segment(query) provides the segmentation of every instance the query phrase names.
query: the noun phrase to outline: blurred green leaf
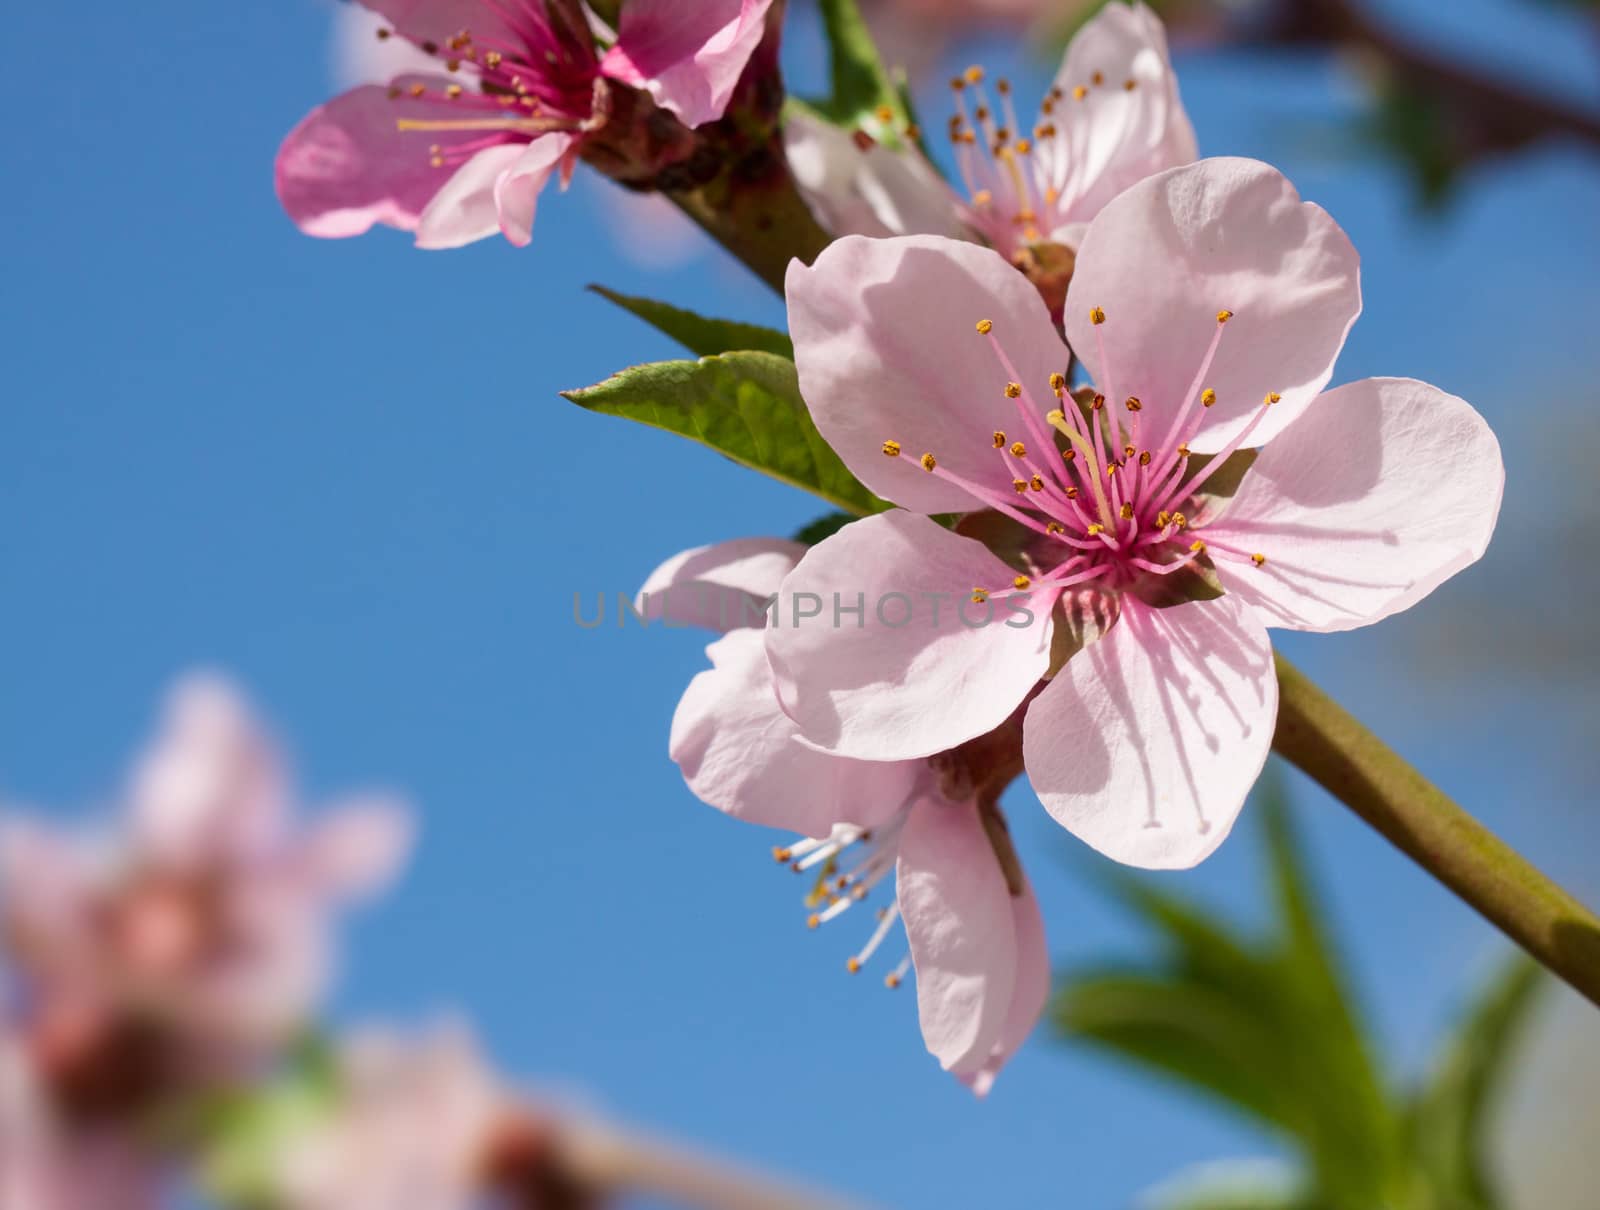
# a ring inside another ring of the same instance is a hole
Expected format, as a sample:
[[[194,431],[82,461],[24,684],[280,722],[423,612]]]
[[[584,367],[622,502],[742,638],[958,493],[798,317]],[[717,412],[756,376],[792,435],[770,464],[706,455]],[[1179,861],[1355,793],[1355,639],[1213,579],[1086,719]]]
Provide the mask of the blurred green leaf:
[[[815,545],[831,537],[846,525],[860,518],[856,515],[836,511],[824,515],[807,524],[794,534],[793,540],[808,546]]]
[[[1512,1055],[1543,980],[1540,967],[1519,953],[1496,972],[1449,1037],[1426,1081],[1411,1099],[1410,1120],[1413,1149],[1437,1190],[1440,1210],[1490,1210],[1503,1204],[1485,1162],[1486,1132],[1495,1096],[1509,1071]]]
[[[856,130],[865,125],[877,135],[880,127],[886,125],[894,131],[904,130],[912,121],[903,91],[885,67],[855,0],[818,0],[830,56],[831,97],[811,102],[811,107],[836,124]],[[888,124],[877,121],[875,116],[885,109],[893,116]]]
[[[688,437],[747,467],[818,495],[840,510],[863,516],[889,508],[855,478],[818,432],[800,395],[794,364],[774,353],[741,351],[693,360],[662,362],[629,368],[594,386],[561,393],[563,397],[591,411],[618,416]]]
[[[754,350],[773,354],[792,361],[794,357],[793,345],[787,333],[757,325],[701,316],[693,312],[651,299],[619,293],[597,284],[591,284],[588,289],[653,326],[697,356],[711,356],[739,350]]]

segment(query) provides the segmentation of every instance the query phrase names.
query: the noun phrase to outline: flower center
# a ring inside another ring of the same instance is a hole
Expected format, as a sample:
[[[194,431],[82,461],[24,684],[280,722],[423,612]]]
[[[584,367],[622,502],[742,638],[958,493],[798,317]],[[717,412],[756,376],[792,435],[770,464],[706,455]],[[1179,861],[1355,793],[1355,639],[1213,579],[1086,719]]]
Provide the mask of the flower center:
[[[813,884],[804,901],[808,911],[807,926],[815,929],[845,913],[895,870],[899,836],[911,808],[907,804],[883,827],[868,830],[847,824],[836,824],[826,839],[804,838],[789,846],[773,848],[773,857],[799,874],[815,872]],[[876,924],[865,945],[847,960],[847,971],[857,974],[887,938],[899,918],[898,904],[893,901],[876,911]],[[885,977],[885,985],[892,989],[900,985],[911,965],[909,951]]]
[[[380,41],[400,36],[439,61],[444,72],[462,79],[441,89],[421,82],[390,86],[390,100],[445,100],[462,108],[461,119],[397,119],[400,131],[481,135],[476,139],[461,139],[429,145],[430,161],[435,168],[455,168],[486,148],[508,142],[522,142],[554,130],[573,130],[590,115],[597,65],[589,33],[570,29],[535,0],[506,0],[494,6],[504,30],[497,36],[480,36],[464,28],[441,44],[385,27],[376,32]]]
[[[1104,74],[1097,71],[1069,91],[1054,85],[1044,99],[1030,134],[1019,125],[1009,81],[1001,77],[994,84],[999,100],[998,112],[984,87],[985,71],[975,65],[950,80],[957,111],[949,118],[949,133],[959,171],[970,200],[967,219],[1002,254],[1013,255],[1019,244],[1040,243],[1069,218],[1067,211],[1072,200],[1066,187],[1072,169],[1071,152],[1064,133],[1054,120],[1057,105],[1090,103],[1107,86]],[[1131,92],[1138,84],[1130,77],[1115,87]]]
[[[1209,541],[1199,535],[1210,519],[1197,499],[1201,489],[1242,446],[1280,395],[1270,392],[1247,424],[1214,456],[1192,459],[1189,445],[1218,396],[1203,386],[1232,312],[1218,311],[1215,332],[1183,402],[1164,432],[1152,432],[1143,419],[1144,402],[1132,395],[1115,405],[1112,372],[1100,332],[1106,313],[1096,306],[1091,312],[1105,388],[1075,399],[1062,373],[1050,375],[1048,411],[1037,400],[1045,397],[1025,385],[988,319],[975,324],[1007,376],[1003,394],[1015,404],[1019,427],[1011,433],[995,430],[987,437],[1009,485],[978,482],[948,470],[930,450],[916,459],[925,471],[958,485],[973,497],[1038,535],[1020,556],[1026,565],[1008,586],[974,586],[971,599],[982,604],[994,592],[1044,590],[1053,595],[1093,580],[1097,588],[1120,593],[1213,556],[1264,566],[1267,557]],[[881,448],[889,457],[911,457],[892,439]]]

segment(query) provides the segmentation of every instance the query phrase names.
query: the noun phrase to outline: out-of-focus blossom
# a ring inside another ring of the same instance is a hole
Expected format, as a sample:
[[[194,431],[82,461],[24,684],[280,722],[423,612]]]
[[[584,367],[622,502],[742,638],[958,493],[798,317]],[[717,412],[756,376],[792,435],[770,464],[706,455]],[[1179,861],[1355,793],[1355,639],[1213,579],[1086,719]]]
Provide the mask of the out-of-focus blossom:
[[[508,1110],[507,1097],[468,1036],[459,1030],[442,1030],[419,1037],[380,1032],[358,1033],[342,1045],[336,1060],[334,1104],[326,1120],[303,1132],[283,1156],[277,1193],[285,1210],[461,1210],[479,1205],[491,1177],[491,1152]]]
[[[0,1206],[10,1210],[155,1210],[160,1180],[153,1160],[132,1145],[124,1132],[93,1121],[74,1123],[53,1100],[22,1037],[0,1023]]]
[[[1197,156],[1194,132],[1180,101],[1161,22],[1145,4],[1112,3],[1083,26],[1068,47],[1058,75],[1034,118],[1023,122],[1015,107],[1009,82],[998,80],[991,95],[976,67],[951,81],[957,106],[948,129],[966,196],[951,192],[904,132],[875,129],[847,131],[800,112],[787,122],[785,135],[796,177],[820,220],[835,232],[871,235],[976,233],[1010,259],[1032,244],[1050,243],[1076,248],[1090,219],[1123,189],[1160,170],[1191,162]]]
[[[1056,820],[1108,857],[1144,867],[1189,867],[1224,840],[1267,755],[1278,693],[1267,626],[1330,632],[1368,624],[1412,605],[1484,552],[1498,513],[1504,476],[1495,436],[1466,402],[1415,380],[1367,379],[1321,394],[1360,305],[1357,255],[1337,225],[1266,164],[1223,158],[1172,170],[1135,185],[1104,208],[1084,236],[1066,305],[1066,337],[1098,387],[1080,399],[1066,392],[1069,356],[1034,286],[992,251],[937,237],[838,240],[811,267],[792,265],[786,288],[802,392],[822,434],[869,489],[904,508],[853,523],[809,552],[782,585],[784,597],[863,593],[869,603],[860,625],[828,627],[825,618],[766,631],[766,650],[784,711],[813,746],[856,759],[903,760],[953,748],[989,732],[1026,704],[1023,753],[1034,789]],[[986,545],[917,514],[986,511],[1010,521],[1007,543]],[[894,592],[915,603],[897,627],[870,606]],[[979,607],[977,625],[951,606],[940,625],[928,602],[939,596]],[[1013,625],[1014,596],[1022,596],[1032,624]]]
[[[920,1020],[925,1043],[945,1068],[983,1096],[1006,1060],[1021,1046],[1041,1013],[1050,984],[1042,921],[1033,893],[1019,870],[1003,871],[985,829],[984,811],[997,812],[992,802],[982,807],[957,754],[900,762],[869,762],[830,755],[805,744],[779,706],[762,641],[766,603],[806,548],[781,540],[745,539],[683,552],[654,572],[641,592],[641,613],[726,632],[707,649],[713,666],[695,677],[675,712],[669,750],[696,796],[736,818],[803,834],[803,838],[774,850],[777,859],[814,879],[807,903],[812,928],[837,918],[893,876],[895,899],[879,909],[866,943],[846,964],[852,974],[862,969],[903,921],[909,952],[884,978],[894,988],[914,965]]]
[[[25,1013],[39,1031],[87,1046],[110,1041],[135,1024],[181,1054],[180,1062],[231,1063],[278,1044],[314,1008],[327,976],[332,917],[342,905],[380,889],[401,864],[409,844],[409,826],[402,810],[384,799],[353,800],[304,825],[295,820],[287,772],[276,750],[236,694],[220,680],[195,677],[174,691],[162,732],[134,770],[120,814],[98,832],[68,833],[18,818],[0,822],[0,918]]]
[[[501,232],[516,245],[529,243],[540,191],[554,174],[568,179],[585,144],[607,126],[614,111],[610,90],[618,86],[635,90],[691,128],[720,117],[763,33],[768,0],[715,0],[687,6],[675,0],[634,0],[625,7],[615,39],[602,54],[582,5],[519,0],[361,0],[389,22],[379,33],[403,39],[439,61],[436,72],[398,75],[386,85],[359,86],[313,111],[286,139],[276,163],[278,195],[290,217],[308,234],[329,237],[357,236],[379,223],[414,232],[421,248],[452,248]]]

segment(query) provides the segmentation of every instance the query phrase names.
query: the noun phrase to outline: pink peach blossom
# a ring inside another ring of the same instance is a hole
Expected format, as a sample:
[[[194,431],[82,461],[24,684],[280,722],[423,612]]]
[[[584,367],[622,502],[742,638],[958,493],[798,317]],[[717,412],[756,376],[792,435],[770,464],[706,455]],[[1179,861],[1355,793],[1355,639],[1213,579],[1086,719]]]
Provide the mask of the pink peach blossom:
[[[539,195],[552,176],[568,180],[584,143],[606,120],[596,105],[597,90],[606,81],[640,90],[691,128],[720,117],[763,32],[768,0],[629,0],[613,43],[603,55],[597,53],[595,32],[580,3],[547,4],[539,0],[360,0],[390,23],[380,33],[404,39],[440,61],[437,73],[399,75],[386,85],[358,86],[313,111],[287,137],[276,160],[277,193],[287,213],[307,234],[326,237],[354,236],[378,223],[414,232],[420,248],[453,248],[500,232],[518,246],[530,243]]]
[[[835,232],[871,235],[975,233],[1009,258],[1026,245],[1047,242],[1076,247],[1092,217],[1123,189],[1156,172],[1195,160],[1195,135],[1181,103],[1161,21],[1145,4],[1116,0],[1087,22],[1069,44],[1057,77],[1033,119],[1020,121],[1007,80],[996,81],[992,96],[977,67],[952,80],[957,108],[948,129],[966,196],[955,195],[901,132],[871,127],[848,132],[798,110],[788,121],[785,136],[796,177],[818,217]]]
[[[132,1017],[158,1020],[179,1049],[227,1062],[269,1049],[302,1023],[318,1001],[328,974],[331,917],[344,902],[373,893],[394,874],[410,841],[404,813],[385,799],[354,800],[303,828],[295,825],[288,775],[276,751],[235,693],[217,679],[197,676],[175,690],[161,735],[137,765],[116,820],[94,833],[67,833],[16,818],[0,823],[0,920],[25,1002],[44,1028],[80,1034]]]
[[[910,951],[884,978],[894,988],[914,965],[923,1039],[942,1066],[984,1096],[1004,1062],[1022,1045],[1042,1010],[1050,983],[1042,920],[1030,886],[1013,895],[988,840],[974,798],[926,759],[876,763],[830,755],[804,743],[778,704],[762,641],[766,603],[806,549],[790,541],[747,539],[687,551],[662,565],[648,580],[638,606],[641,612],[727,632],[707,649],[713,667],[694,677],[674,716],[669,750],[696,796],[736,818],[805,835],[774,850],[779,860],[814,879],[807,901],[812,928],[834,920],[893,875],[895,900],[881,909],[867,942],[847,963],[851,973],[861,970],[902,921]]]
[[[1278,698],[1268,626],[1329,632],[1368,624],[1410,606],[1481,555],[1495,526],[1504,478],[1497,441],[1466,402],[1412,379],[1370,379],[1323,391],[1360,304],[1357,255],[1339,226],[1264,163],[1217,158],[1149,177],[1104,206],[1083,238],[1066,304],[1066,337],[1096,384],[1091,398],[1066,392],[1070,358],[1033,286],[993,251],[937,237],[845,238],[787,276],[788,305],[802,392],[822,434],[869,488],[905,509],[857,521],[810,551],[784,582],[782,593],[940,594],[981,615],[1007,594],[1025,595],[1036,625],[963,625],[952,605],[940,624],[924,601],[908,626],[803,624],[764,632],[779,699],[799,734],[815,748],[849,758],[895,762],[945,750],[988,732],[1027,701],[1023,749],[1032,786],[1055,819],[1107,856],[1145,867],[1189,867],[1224,839],[1270,748]],[[1008,558],[919,514],[983,511],[1010,522]],[[1229,476],[1247,465],[1235,493],[1219,492]]]

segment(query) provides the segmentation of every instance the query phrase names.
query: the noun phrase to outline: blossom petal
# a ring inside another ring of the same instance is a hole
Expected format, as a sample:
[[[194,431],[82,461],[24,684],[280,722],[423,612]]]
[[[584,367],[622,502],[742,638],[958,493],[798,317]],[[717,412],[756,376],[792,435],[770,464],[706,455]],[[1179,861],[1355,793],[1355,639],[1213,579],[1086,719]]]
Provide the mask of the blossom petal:
[[[676,555],[655,569],[637,595],[635,608],[647,620],[666,619],[669,623],[698,626],[721,632],[745,626],[764,626],[767,620],[766,603],[777,593],[784,577],[793,569],[808,548],[799,543],[780,539],[748,538],[693,548]]]
[[[1219,521],[1205,529],[1204,538],[1235,547],[1216,556],[1218,572],[1229,594],[1253,605],[1267,625],[1314,631],[1337,631],[1368,624],[1409,607],[1483,554],[1495,527],[1505,481],[1498,441],[1481,416],[1465,401],[1415,379],[1366,379],[1329,391],[1259,454]],[[1267,557],[1259,568],[1246,557],[1258,552]]]
[[[451,176],[420,216],[416,230],[417,247],[433,250],[456,248],[491,236],[502,229],[497,193],[501,177],[519,164],[531,144],[506,143],[493,146],[477,153]],[[530,224],[532,215],[530,206],[528,214]]]
[[[1180,102],[1162,21],[1143,3],[1105,5],[1071,40],[1055,83],[1056,100],[1048,120],[1056,135],[1036,140],[1035,148],[1060,196],[1062,213],[1072,223],[1087,221],[1120,192],[1155,172],[1194,161],[1197,151],[1193,128]],[[1084,88],[1081,99],[1074,90]]]
[[[372,85],[352,89],[312,111],[286,138],[278,153],[275,170],[277,194],[286,213],[306,234],[330,239],[360,235],[376,224],[412,231],[431,200],[450,179],[449,173],[431,166],[429,148],[435,141],[443,145],[477,136],[469,134],[419,134],[398,129],[398,117],[425,120],[459,118],[460,112],[441,97],[450,80],[426,76],[397,79],[396,88],[421,83],[438,99],[393,96],[391,87]]]
[[[1250,607],[1232,595],[1154,610],[1124,597],[1121,619],[1105,636],[1072,657],[1030,707],[1024,725],[1024,757],[1033,788],[1055,820],[1103,854],[1124,863],[1149,868],[1188,868],[1210,854],[1226,837],[1268,754],[1277,711],[1277,686],[1268,635]]]
[[[317,822],[304,840],[300,860],[312,886],[323,896],[344,900],[368,898],[382,891],[396,876],[408,858],[414,839],[414,827],[410,814],[396,802],[375,798],[345,803]]]
[[[677,115],[686,126],[695,127],[722,117],[742,72],[763,36],[766,13],[773,0],[631,0],[623,9],[616,44],[601,58],[600,71],[605,75],[648,92],[657,104]]]
[[[1030,885],[1020,897],[1011,897],[1016,955],[1016,967],[1009,1008],[1002,1031],[982,1066],[961,1077],[978,1097],[985,1097],[990,1090],[1001,1068],[1023,1045],[1041,1016],[1049,998],[1051,973],[1042,917],[1033,891]]]
[[[697,675],[681,700],[673,720],[669,750],[695,796],[736,818],[818,837],[827,835],[836,822],[874,827],[904,805],[919,771],[915,764],[858,761],[825,753],[800,743],[794,723],[780,709],[759,630],[736,630],[707,647],[714,668]]]
[[[913,806],[900,835],[897,868],[897,895],[915,970],[920,1024],[926,1046],[946,1070],[962,1078],[976,1080],[987,1065],[1008,1024],[1017,978],[1017,950],[1013,907],[1000,866],[986,838],[975,807],[934,798]]]
[[[1247,444],[1261,446],[1303,412],[1325,385],[1350,327],[1360,311],[1359,258],[1345,234],[1318,205],[1302,202],[1290,182],[1268,164],[1222,157],[1170,170],[1132,186],[1108,204],[1092,222],[1080,248],[1065,310],[1067,338],[1103,392],[1120,400],[1131,395],[1142,400],[1144,432],[1164,437],[1201,366],[1223,310],[1232,311],[1204,385],[1216,390],[1216,406],[1200,410],[1202,424],[1188,444],[1197,452],[1216,452],[1258,413],[1268,392],[1280,397],[1256,426]],[[1097,328],[1089,318],[1094,307],[1103,309],[1106,321]]]
[[[803,196],[820,222],[835,235],[855,234],[876,237],[911,234],[934,234],[957,238],[972,238],[957,216],[957,200],[944,181],[915,147],[896,149],[870,139],[862,141],[854,134],[800,108],[785,117],[783,132],[788,161]]]
[[[576,141],[571,135],[552,133],[536,138],[495,182],[494,199],[500,230],[514,246],[522,247],[530,244],[538,198],[553,172],[560,166]]]
[[[1048,611],[1028,611],[1022,593],[1006,600],[1015,572],[975,540],[956,535],[929,519],[896,510],[853,523],[809,551],[782,585],[777,622],[766,630],[766,644],[781,703],[808,740],[828,750],[873,761],[911,759],[942,752],[994,729],[1014,711],[1049,666],[1050,626]],[[979,606],[968,600],[975,585],[997,590],[994,598]]]
[[[1011,356],[1039,416],[1055,405],[1048,386],[1051,373],[1065,370],[1068,358],[1042,300],[1028,280],[993,250],[930,235],[878,240],[850,235],[829,245],[811,267],[791,261],[786,282],[790,331],[794,339],[801,392],[821,433],[859,479],[879,495],[918,512],[969,511],[976,507],[970,493],[923,470],[916,460],[929,451],[949,470],[1009,495],[1012,477],[990,443],[993,431],[1019,428],[1018,404],[1004,395],[1009,376],[991,346],[997,343]],[[884,457],[886,440],[901,442],[906,458]],[[979,335],[974,326],[984,318],[993,322],[992,336]]]

